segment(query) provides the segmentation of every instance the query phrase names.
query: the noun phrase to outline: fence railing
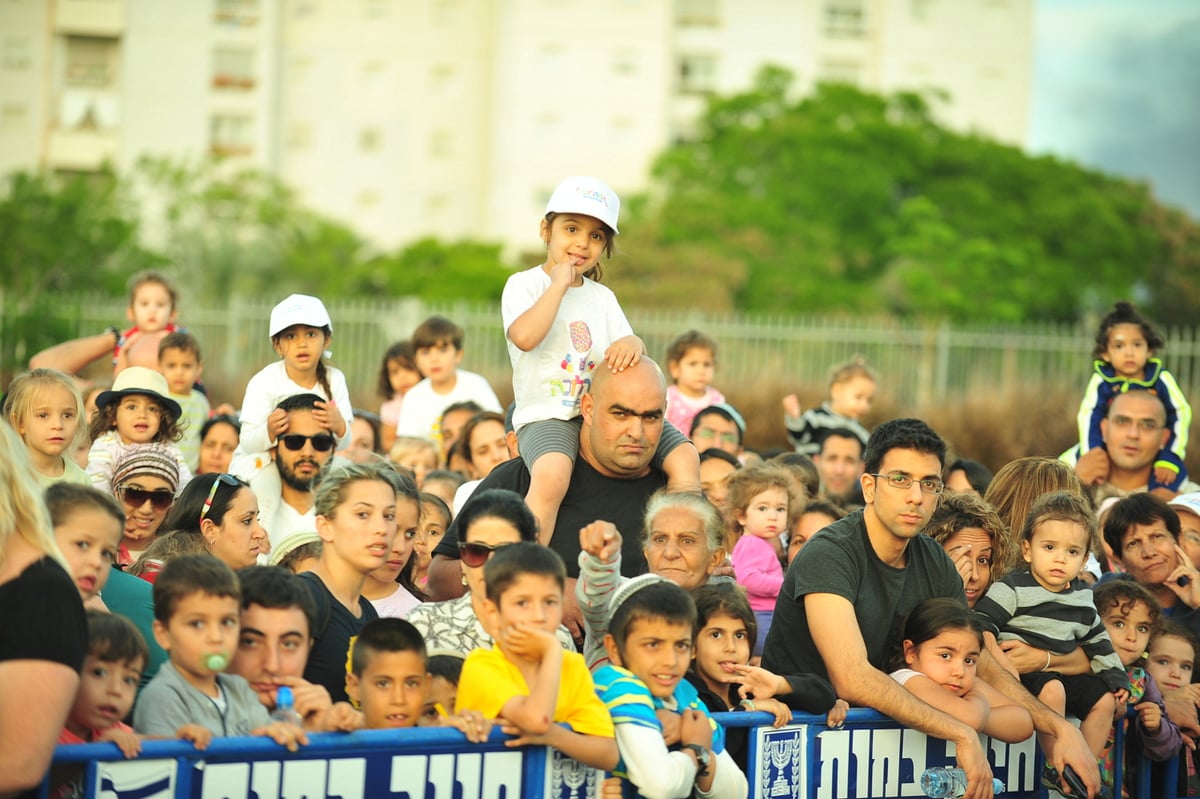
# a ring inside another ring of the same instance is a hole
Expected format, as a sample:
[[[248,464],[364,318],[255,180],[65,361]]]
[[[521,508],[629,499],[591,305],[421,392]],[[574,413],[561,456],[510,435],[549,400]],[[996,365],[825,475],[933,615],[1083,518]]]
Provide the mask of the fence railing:
[[[541,747],[507,748],[497,731],[486,744],[468,744],[456,730],[413,729],[310,735],[310,744],[291,754],[267,738],[217,738],[202,752],[186,742],[147,741],[139,758],[125,761],[114,744],[70,745],[57,748],[52,773],[60,779],[70,771],[85,799],[199,799],[255,796],[261,799],[306,796],[335,796],[346,799],[391,795],[403,799],[495,799],[499,797],[547,797],[551,799],[595,799],[603,774]],[[921,796],[919,777],[926,768],[955,765],[953,745],[899,725],[874,711],[854,708],[841,728],[826,727],[823,716],[796,713],[790,724],[774,729],[769,713],[714,714],[725,727],[750,727],[747,776],[750,799],[874,799]],[[1042,758],[1034,737],[1017,745],[984,738],[985,752],[1007,799],[1045,799],[1047,792],[1040,784]],[[1153,766],[1158,781],[1152,793],[1150,763],[1142,759],[1132,799],[1167,799],[1175,796],[1178,760]],[[1124,735],[1118,735],[1116,761],[1120,764]],[[42,797],[46,796],[53,777],[42,784]]]
[[[890,400],[900,407],[925,408],[963,393],[1026,385],[1073,386],[1081,392],[1091,372],[1092,330],[1079,325],[1045,323],[962,325],[863,317],[746,315],[632,308],[627,311],[635,330],[645,341],[651,356],[664,364],[666,348],[677,335],[696,327],[719,342],[716,385],[736,402],[760,387],[783,384],[825,392],[829,368],[860,353],[877,372]],[[355,403],[371,409],[380,402],[375,392],[383,352],[394,341],[405,339],[424,318],[438,313],[455,321],[465,332],[463,368],[481,373],[492,382],[502,399],[511,397],[511,376],[498,305],[471,303],[434,303],[408,297],[337,299],[326,302],[334,322],[333,361],[346,374]],[[267,335],[267,319],[277,298],[230,297],[225,304],[183,307],[179,321],[199,338],[204,351],[205,377],[218,398],[238,404],[247,379],[275,357]],[[123,300],[79,296],[60,298],[50,320],[73,336],[89,335],[126,319]],[[1200,393],[1200,327],[1167,329],[1164,359],[1187,396]],[[0,353],[25,352],[13,342],[0,342]],[[0,289],[0,313],[9,308]],[[11,371],[21,364],[4,364]]]

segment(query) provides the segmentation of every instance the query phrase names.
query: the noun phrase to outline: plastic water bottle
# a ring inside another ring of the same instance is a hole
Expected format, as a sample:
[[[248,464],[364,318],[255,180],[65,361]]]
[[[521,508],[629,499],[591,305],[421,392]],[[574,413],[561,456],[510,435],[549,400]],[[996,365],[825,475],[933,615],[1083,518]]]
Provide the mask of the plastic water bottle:
[[[921,788],[925,796],[937,798],[948,797],[962,797],[966,790],[967,780],[965,772],[959,768],[938,767],[928,769],[922,773],[920,781]],[[993,793],[998,794],[1003,793],[1004,785],[998,778],[993,778]]]
[[[277,689],[276,706],[270,715],[273,720],[288,723],[303,728],[303,720],[294,707],[294,699],[292,689],[288,686],[281,686]]]

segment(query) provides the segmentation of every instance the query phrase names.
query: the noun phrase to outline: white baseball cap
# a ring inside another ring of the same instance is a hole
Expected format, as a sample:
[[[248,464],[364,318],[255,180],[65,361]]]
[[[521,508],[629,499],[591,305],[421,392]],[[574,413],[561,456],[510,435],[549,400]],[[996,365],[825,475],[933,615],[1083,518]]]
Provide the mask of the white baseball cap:
[[[318,298],[307,295],[292,294],[273,308],[269,319],[269,336],[273,337],[292,325],[304,325],[317,328],[327,327],[332,333],[332,323],[324,304]]]
[[[563,180],[554,191],[547,205],[546,213],[576,213],[585,214],[598,219],[612,229],[615,234],[619,234],[617,223],[621,201],[611,187],[596,178],[583,176],[573,176]]]
[[[1182,494],[1175,497],[1168,502],[1169,506],[1191,512],[1193,514],[1200,517],[1200,492],[1192,492],[1190,493]]]

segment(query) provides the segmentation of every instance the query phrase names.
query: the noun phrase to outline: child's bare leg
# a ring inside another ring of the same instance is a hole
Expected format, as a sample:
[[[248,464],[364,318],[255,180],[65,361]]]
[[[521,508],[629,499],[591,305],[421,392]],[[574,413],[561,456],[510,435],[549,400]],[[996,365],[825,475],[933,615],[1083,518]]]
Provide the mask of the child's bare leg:
[[[701,489],[699,477],[699,456],[696,447],[689,442],[675,447],[663,460],[663,468],[668,480],[667,489],[673,492],[683,492],[700,493]]]
[[[1112,693],[1105,693],[1081,722],[1080,729],[1094,755],[1098,758],[1102,755],[1114,722],[1115,698]]]
[[[1040,701],[1061,716],[1065,714],[1065,705],[1066,701],[1065,688],[1061,681],[1053,680],[1044,685],[1038,695]],[[1039,731],[1038,735],[1039,745],[1048,758],[1053,749],[1054,739]]]
[[[569,485],[573,468],[573,461],[568,455],[555,452],[546,452],[530,465],[530,486],[525,499],[537,520],[539,525],[538,541],[547,547],[553,535],[558,512]]]

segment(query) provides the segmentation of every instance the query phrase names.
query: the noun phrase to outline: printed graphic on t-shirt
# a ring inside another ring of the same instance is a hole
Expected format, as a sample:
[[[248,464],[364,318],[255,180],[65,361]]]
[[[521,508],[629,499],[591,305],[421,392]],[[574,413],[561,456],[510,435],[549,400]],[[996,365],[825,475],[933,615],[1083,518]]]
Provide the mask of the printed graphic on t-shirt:
[[[593,340],[590,329],[585,321],[573,321],[568,325],[573,352],[566,353],[560,364],[564,374],[558,380],[551,383],[552,396],[561,397],[561,402],[564,407],[577,409],[583,394],[589,389],[591,382],[591,375],[596,363],[589,357],[593,346]]]

